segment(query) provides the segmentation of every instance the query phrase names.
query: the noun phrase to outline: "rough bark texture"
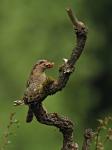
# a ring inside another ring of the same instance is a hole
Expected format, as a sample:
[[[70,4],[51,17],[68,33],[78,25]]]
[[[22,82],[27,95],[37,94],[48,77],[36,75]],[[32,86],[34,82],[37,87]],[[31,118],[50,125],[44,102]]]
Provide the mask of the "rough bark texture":
[[[45,94],[44,92],[41,96],[40,94],[40,100],[38,100],[37,106],[35,111],[35,115],[37,119],[40,123],[52,126],[59,128],[59,130],[63,135],[63,145],[62,150],[77,150],[78,148],[77,143],[76,145],[73,141],[73,123],[68,118],[60,116],[56,113],[47,113],[43,106],[42,105],[42,101],[49,95],[55,94],[57,92],[61,90],[66,86],[67,82],[68,81],[71,74],[72,72],[73,74],[75,64],[78,59],[80,56],[84,48],[86,40],[87,34],[87,29],[85,25],[76,18],[76,16],[74,16],[71,9],[68,9],[66,10],[71,21],[73,25],[73,28],[75,32],[77,40],[76,43],[76,47],[74,48],[73,49],[70,57],[67,61],[66,59],[64,63],[59,69],[59,75],[58,79],[53,81],[50,83],[46,84],[45,89]],[[33,108],[33,103],[32,106]]]
[[[77,143],[74,143],[73,138],[73,123],[66,117],[59,116],[57,113],[47,113],[42,104],[43,100],[49,95],[55,94],[56,92],[60,91],[66,86],[67,82],[68,81],[71,74],[72,73],[73,73],[75,66],[75,64],[79,58],[84,48],[87,36],[87,27],[74,16],[71,9],[66,9],[68,15],[73,25],[73,28],[75,32],[76,36],[76,46],[77,47],[73,48],[71,55],[68,60],[64,58],[64,62],[59,69],[59,75],[57,80],[54,80],[47,83],[44,88],[44,92],[39,95],[38,96],[38,102],[34,102],[29,105],[32,107],[33,112],[40,123],[48,125],[57,127],[62,134],[63,136],[63,143],[62,150],[78,150],[78,146]],[[87,150],[85,149],[83,148],[83,150]]]

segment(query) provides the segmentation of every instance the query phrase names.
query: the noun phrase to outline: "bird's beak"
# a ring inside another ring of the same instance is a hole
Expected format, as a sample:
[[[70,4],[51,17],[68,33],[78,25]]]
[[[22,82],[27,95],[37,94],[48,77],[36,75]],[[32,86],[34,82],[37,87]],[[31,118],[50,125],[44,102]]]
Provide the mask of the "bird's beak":
[[[50,63],[48,63],[47,66],[49,68],[53,68],[54,64],[54,62]]]

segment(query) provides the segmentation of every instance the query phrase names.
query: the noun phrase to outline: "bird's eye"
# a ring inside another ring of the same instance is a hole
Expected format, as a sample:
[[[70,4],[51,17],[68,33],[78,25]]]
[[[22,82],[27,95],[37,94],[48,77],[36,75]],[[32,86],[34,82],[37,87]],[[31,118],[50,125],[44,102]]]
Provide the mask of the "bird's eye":
[[[51,66],[49,65],[51,64],[46,64],[47,67]]]
[[[47,68],[52,68],[54,64],[55,63],[49,63],[47,64],[46,65]]]

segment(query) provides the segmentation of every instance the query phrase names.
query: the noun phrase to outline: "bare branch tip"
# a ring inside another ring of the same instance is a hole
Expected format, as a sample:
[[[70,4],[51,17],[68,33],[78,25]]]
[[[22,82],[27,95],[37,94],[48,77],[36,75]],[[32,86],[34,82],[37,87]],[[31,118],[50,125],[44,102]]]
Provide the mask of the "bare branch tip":
[[[70,8],[66,8],[66,10],[69,16],[74,16],[73,13],[72,9]]]
[[[74,27],[78,28],[79,30],[83,28],[83,29],[87,28],[84,24],[83,22],[79,21],[75,14],[72,10],[71,8],[66,8],[67,13]]]
[[[67,13],[68,12],[72,11],[71,8],[66,8]]]
[[[73,26],[77,26],[78,24],[78,20],[74,13],[73,12],[71,8],[66,8],[67,13],[73,25]]]

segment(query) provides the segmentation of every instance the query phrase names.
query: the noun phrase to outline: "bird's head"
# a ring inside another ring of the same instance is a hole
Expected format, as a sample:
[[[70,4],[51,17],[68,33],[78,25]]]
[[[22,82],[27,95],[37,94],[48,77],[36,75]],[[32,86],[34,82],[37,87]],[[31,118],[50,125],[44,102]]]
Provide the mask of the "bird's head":
[[[53,68],[54,64],[54,63],[47,60],[40,60],[36,63],[35,68],[36,69],[38,69],[39,68],[43,70],[44,71],[47,69]]]

